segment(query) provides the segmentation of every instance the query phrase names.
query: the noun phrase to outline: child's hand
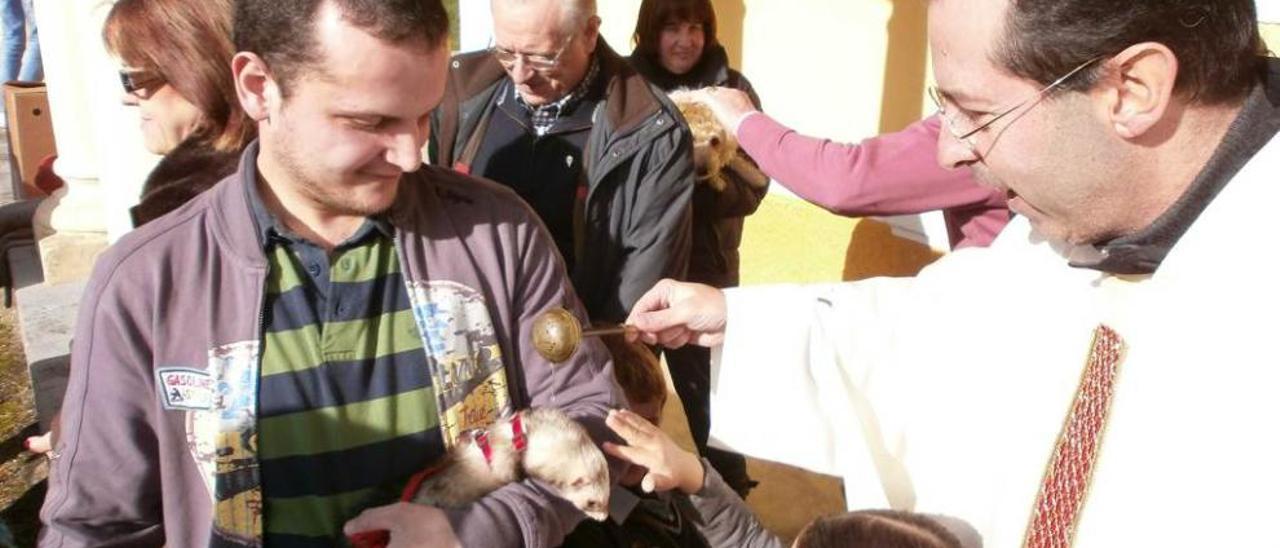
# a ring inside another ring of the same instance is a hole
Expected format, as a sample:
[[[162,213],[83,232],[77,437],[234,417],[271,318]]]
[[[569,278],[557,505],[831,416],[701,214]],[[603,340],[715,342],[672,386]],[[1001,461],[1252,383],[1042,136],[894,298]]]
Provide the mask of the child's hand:
[[[605,441],[603,449],[609,454],[633,464],[647,468],[648,472],[640,484],[646,492],[665,491],[676,488],[686,494],[693,494],[701,490],[705,472],[701,462],[696,456],[679,448],[669,436],[640,416],[626,410],[610,410],[605,423],[628,443],[624,446]]]

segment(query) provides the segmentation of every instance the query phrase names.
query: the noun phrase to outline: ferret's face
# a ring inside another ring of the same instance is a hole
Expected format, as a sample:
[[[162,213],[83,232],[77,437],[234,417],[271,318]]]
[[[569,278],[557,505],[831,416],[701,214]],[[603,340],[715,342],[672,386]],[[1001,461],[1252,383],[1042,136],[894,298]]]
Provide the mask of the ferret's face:
[[[589,517],[598,521],[603,521],[608,517],[609,483],[609,472],[607,462],[603,454],[584,433],[582,439],[575,443],[563,445],[561,454],[561,473],[553,482],[561,496],[572,503]]]
[[[527,416],[529,432],[528,445],[524,454],[525,472],[550,484],[560,495],[593,519],[601,521],[607,518],[610,485],[608,465],[602,452],[581,426],[566,417],[557,421],[547,415],[551,410],[543,409]]]

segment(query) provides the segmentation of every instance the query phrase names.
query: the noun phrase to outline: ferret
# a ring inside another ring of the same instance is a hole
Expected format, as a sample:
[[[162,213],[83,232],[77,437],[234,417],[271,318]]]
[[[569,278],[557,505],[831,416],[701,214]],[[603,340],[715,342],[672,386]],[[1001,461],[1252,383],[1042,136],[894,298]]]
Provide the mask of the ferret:
[[[698,181],[704,182],[717,191],[724,191],[729,183],[723,170],[730,169],[749,185],[762,189],[770,180],[754,163],[741,154],[735,137],[722,126],[709,107],[697,99],[695,94],[687,90],[678,90],[670,93],[670,97],[686,121],[693,138],[693,155]]]
[[[600,521],[606,520],[610,487],[608,467],[603,453],[581,425],[556,408],[538,408],[520,412],[496,422],[488,428],[459,438],[458,442],[447,454],[439,469],[422,480],[409,502],[440,507],[462,507],[509,483],[528,477],[543,481],[591,518]]]
[[[466,505],[507,484],[528,477],[543,481],[591,518],[600,521],[606,520],[610,487],[608,467],[604,455],[581,425],[556,408],[540,408],[523,411],[497,421],[487,428],[462,435],[440,463],[414,476],[410,481],[402,498],[408,502],[446,508]],[[390,542],[389,531],[360,532],[346,537],[354,548],[385,548]]]

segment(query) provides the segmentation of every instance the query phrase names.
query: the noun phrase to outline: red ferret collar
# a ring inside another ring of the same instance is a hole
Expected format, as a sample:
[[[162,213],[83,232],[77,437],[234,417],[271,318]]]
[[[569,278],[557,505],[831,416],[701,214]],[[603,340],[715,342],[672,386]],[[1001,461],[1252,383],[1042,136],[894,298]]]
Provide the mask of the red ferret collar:
[[[511,436],[512,444],[515,451],[519,453],[524,451],[527,446],[527,436],[523,426],[521,413],[517,413],[510,419]],[[488,431],[479,429],[473,437],[474,442],[481,451],[487,464],[492,464],[493,454],[493,450],[489,436]]]

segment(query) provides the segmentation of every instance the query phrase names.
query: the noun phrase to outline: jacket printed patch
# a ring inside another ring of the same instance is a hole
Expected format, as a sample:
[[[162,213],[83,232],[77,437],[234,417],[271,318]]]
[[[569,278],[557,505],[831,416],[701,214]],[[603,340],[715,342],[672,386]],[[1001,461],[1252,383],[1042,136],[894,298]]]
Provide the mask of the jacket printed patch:
[[[260,344],[256,341],[245,341],[212,348],[209,352],[209,372],[212,377],[215,395],[210,409],[189,413],[187,420],[188,445],[203,474],[214,509],[213,535],[217,541],[211,545],[228,546],[251,546],[260,541],[262,529],[262,504],[258,473],[256,413]]]
[[[164,408],[171,410],[208,410],[213,406],[215,383],[213,376],[206,371],[186,368],[161,368],[156,370],[157,384],[158,389],[161,393],[161,400]]]
[[[501,350],[498,344],[492,319],[482,294],[467,286],[453,281],[409,281],[408,288],[415,317],[426,351],[441,421],[441,429],[446,445],[451,447],[461,433],[472,428],[484,427],[511,411],[509,389]]]

